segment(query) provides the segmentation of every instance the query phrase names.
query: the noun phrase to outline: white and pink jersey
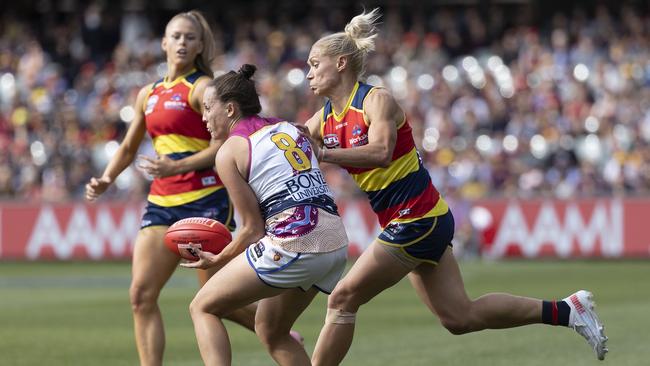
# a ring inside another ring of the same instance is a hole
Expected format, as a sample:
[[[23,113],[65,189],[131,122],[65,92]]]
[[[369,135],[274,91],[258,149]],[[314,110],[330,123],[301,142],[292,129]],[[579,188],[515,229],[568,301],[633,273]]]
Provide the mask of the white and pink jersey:
[[[290,123],[279,119],[256,116],[253,116],[240,120],[230,134],[246,138],[249,143],[249,166],[248,183],[256,195],[263,215],[266,219],[289,208],[306,205],[313,209],[320,208],[334,215],[338,215],[337,208],[334,202],[332,193],[326,183],[308,139],[300,133],[298,129]]]

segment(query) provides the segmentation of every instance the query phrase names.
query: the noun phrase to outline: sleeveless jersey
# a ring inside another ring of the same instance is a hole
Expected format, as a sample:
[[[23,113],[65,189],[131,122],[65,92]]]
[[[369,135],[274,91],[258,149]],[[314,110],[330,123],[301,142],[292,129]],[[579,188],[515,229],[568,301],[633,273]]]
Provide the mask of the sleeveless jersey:
[[[204,123],[200,112],[193,109],[190,102],[196,82],[204,74],[199,71],[194,70],[189,73],[170,82],[162,79],[153,84],[152,88],[144,103],[144,109],[146,128],[152,139],[155,151],[160,156],[165,155],[173,160],[179,160],[207,148],[210,142],[211,136]],[[168,207],[182,205],[196,200],[205,197],[223,187],[213,168],[205,169],[162,178],[155,178],[151,186],[148,201],[161,206]]]
[[[240,121],[230,134],[245,137],[249,143],[249,167],[248,182],[257,197],[264,220],[290,208],[302,205],[308,205],[320,208],[334,215],[338,215],[332,194],[320,170],[308,139],[302,135],[292,124],[276,119],[253,116]]]
[[[433,185],[429,174],[424,166],[415,146],[411,128],[405,116],[403,121],[397,125],[397,137],[391,163],[388,167],[362,168],[343,166],[351,175],[361,190],[365,192],[382,228],[393,222],[407,223],[444,214],[448,211],[448,206]],[[343,111],[339,114],[335,113],[329,100],[325,104],[321,118],[321,134],[327,149],[359,147],[368,144],[368,123],[363,108],[364,98],[375,89],[372,85],[357,82]]]

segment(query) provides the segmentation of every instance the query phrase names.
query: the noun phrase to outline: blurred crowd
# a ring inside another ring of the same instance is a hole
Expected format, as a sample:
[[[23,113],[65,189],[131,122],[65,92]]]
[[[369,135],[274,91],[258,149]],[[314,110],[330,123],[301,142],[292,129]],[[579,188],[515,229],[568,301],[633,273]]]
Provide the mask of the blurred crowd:
[[[459,201],[498,196],[559,197],[649,194],[650,184],[650,69],[650,14],[631,6],[620,5],[614,10],[598,5],[559,11],[542,17],[537,7],[524,3],[479,8],[471,6],[385,7],[376,50],[368,59],[367,82],[389,88],[406,111],[424,161],[441,193]],[[140,87],[163,76],[166,69],[160,43],[166,21],[181,8],[152,11],[136,6],[115,10],[97,2],[73,9],[33,9],[24,15],[5,10],[0,16],[0,198],[4,200],[35,200],[64,201],[82,198],[87,179],[101,173],[120,142],[135,112],[131,106]],[[306,83],[306,59],[313,42],[328,32],[342,30],[347,21],[362,10],[350,4],[327,7],[324,3],[287,2],[286,6],[270,6],[270,2],[254,1],[236,7],[203,9],[214,22],[220,56],[215,64],[218,73],[237,68],[243,63],[255,63],[260,70],[256,77],[265,113],[303,122],[322,106],[323,101],[311,94]],[[149,179],[134,166],[123,173],[107,195],[127,199],[145,196]],[[342,198],[359,194],[351,180],[336,167],[327,167],[328,180]],[[149,141],[141,146],[142,154],[155,156]]]

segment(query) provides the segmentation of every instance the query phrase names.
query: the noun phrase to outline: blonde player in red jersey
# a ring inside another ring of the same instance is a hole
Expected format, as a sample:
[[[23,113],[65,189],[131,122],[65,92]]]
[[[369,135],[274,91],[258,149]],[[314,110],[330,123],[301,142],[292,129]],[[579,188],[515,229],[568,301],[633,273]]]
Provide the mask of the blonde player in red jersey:
[[[177,14],[168,22],[162,42],[162,49],[166,52],[167,77],[141,88],[135,103],[136,114],[123,141],[101,177],[91,179],[86,186],[86,199],[95,201],[134,160],[145,133],[150,133],[157,155],[156,159],[142,157],[146,171],[154,177],[141,227],[135,242],[132,264],[132,280],[129,292],[134,322],[136,343],[141,365],[162,365],[165,342],[163,322],[157,301],[161,290],[178,265],[179,258],[164,246],[163,237],[168,227],[178,220],[196,216],[213,218],[234,230],[232,205],[222,184],[214,169],[214,158],[220,143],[211,143],[211,137],[202,120],[202,98],[205,87],[212,78],[211,62],[216,55],[215,42],[208,23],[199,12],[192,11]],[[252,304],[225,316],[253,331],[256,306]],[[202,286],[215,270],[198,272],[199,281]]]
[[[327,316],[312,358],[313,365],[337,365],[343,360],[351,344],[358,309],[378,294],[407,276],[422,301],[452,334],[461,334],[487,329],[507,328],[537,323],[570,326],[586,338],[600,360],[607,353],[603,328],[594,311],[591,293],[581,290],[560,301],[547,301],[501,293],[490,293],[473,300],[468,298],[459,269],[451,248],[454,231],[454,221],[451,211],[433,184],[416,150],[408,120],[403,110],[387,90],[360,82],[367,54],[374,49],[375,27],[380,12],[376,9],[354,17],[343,31],[322,38],[313,45],[308,60],[310,70],[307,76],[311,90],[317,95],[328,98],[325,106],[307,121],[308,133],[323,146],[317,153],[321,161],[340,165],[345,168],[368,197],[383,230],[358,259],[329,297]]]

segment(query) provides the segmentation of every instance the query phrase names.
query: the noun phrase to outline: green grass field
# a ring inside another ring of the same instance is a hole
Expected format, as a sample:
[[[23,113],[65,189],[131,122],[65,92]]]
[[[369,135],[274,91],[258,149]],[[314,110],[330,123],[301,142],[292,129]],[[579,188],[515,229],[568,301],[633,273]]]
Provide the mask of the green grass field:
[[[134,346],[128,296],[130,265],[125,263],[0,263],[0,365],[137,365],[137,354]],[[344,365],[573,365],[592,365],[599,364],[584,340],[570,329],[537,325],[508,330],[487,331],[461,336],[450,335],[419,301],[407,281],[403,281],[361,309],[355,340]],[[595,293],[599,314],[606,325],[610,351],[606,363],[612,365],[649,365],[650,315],[650,261],[596,262],[463,262],[461,267],[470,297],[476,297],[486,292],[501,291],[543,298],[560,298],[580,288],[587,288]],[[167,336],[165,365],[201,365],[187,306],[197,287],[193,271],[180,268],[162,293],[161,304],[165,319]],[[228,322],[235,365],[270,365],[274,364],[251,333]],[[295,328],[305,336],[307,350],[312,351],[325,314],[325,296],[320,294],[299,320]]]

